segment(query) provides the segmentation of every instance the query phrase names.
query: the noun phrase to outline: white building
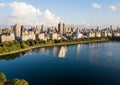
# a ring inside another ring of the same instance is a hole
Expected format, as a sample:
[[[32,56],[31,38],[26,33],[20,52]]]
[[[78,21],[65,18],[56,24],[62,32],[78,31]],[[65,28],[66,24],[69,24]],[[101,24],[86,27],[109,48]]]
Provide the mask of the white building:
[[[74,38],[78,39],[83,37],[83,34],[79,32],[79,29],[77,29],[75,34]]]
[[[36,38],[36,37],[33,31],[28,31],[30,32],[26,31],[23,33],[22,34],[22,38],[21,36],[22,41],[26,41],[32,39],[30,40],[35,40]]]
[[[53,40],[57,40],[58,38],[58,34],[57,33],[53,33],[53,35],[52,33],[50,38]]]
[[[42,33],[38,34],[38,39],[43,40],[45,40],[45,33]]]
[[[95,33],[94,32],[90,32],[89,34],[88,32],[88,37],[91,38],[95,37]]]
[[[14,41],[15,39],[15,35],[12,33],[8,34],[2,34],[0,37],[0,41],[3,42],[10,41]]]
[[[99,32],[95,32],[95,37],[101,37],[101,33]]]

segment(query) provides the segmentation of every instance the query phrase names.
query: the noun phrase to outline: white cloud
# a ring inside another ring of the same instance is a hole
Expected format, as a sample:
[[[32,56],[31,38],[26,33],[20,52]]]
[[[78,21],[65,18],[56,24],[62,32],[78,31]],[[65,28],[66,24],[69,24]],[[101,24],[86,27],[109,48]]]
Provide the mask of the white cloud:
[[[46,11],[45,9],[44,15],[45,21],[44,22],[48,23],[46,24],[52,23],[50,24],[55,24],[59,22],[60,21],[60,17],[55,16],[48,8]]]
[[[0,7],[5,7],[5,4],[4,3],[0,3]]]
[[[94,9],[100,9],[101,7],[102,6],[96,3],[93,3],[92,6]]]
[[[109,6],[111,10],[116,11],[117,7],[113,5],[111,5]]]
[[[8,18],[8,22],[12,24],[18,23],[22,24],[26,24],[30,25],[37,24],[38,20],[37,22],[39,16],[43,15],[42,14],[42,12],[38,9],[37,9],[31,5],[25,4],[27,3],[19,2],[13,2],[12,4],[11,2],[9,6],[11,7],[12,11],[9,16]]]
[[[43,14],[40,10],[40,9],[34,7],[34,6],[27,4],[23,2],[17,2],[15,1],[6,6],[10,7],[10,11],[12,12],[9,12],[7,17],[4,18],[3,23],[6,23],[6,21],[9,25],[17,23],[25,25],[40,25],[42,23],[47,25],[50,24],[54,24],[58,23],[59,19],[59,17],[58,17],[53,14],[52,13],[51,11],[47,9]]]

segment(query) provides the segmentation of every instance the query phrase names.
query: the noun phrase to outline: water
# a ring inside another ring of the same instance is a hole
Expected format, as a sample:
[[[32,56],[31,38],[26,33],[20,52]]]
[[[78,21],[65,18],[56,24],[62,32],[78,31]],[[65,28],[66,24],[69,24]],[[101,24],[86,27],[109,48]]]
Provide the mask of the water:
[[[0,72],[4,72],[7,76],[8,79],[18,78],[27,80],[28,81],[30,85],[120,85],[120,42],[108,42],[104,43],[97,43],[83,44],[64,46],[62,46],[42,48],[31,50],[24,52],[12,55],[0,57]]]

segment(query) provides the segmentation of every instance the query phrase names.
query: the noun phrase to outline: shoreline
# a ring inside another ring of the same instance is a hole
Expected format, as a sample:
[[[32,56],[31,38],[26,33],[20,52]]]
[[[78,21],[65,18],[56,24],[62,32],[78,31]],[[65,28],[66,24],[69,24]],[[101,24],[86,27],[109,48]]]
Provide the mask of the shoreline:
[[[88,41],[74,42],[68,42],[62,43],[50,44],[46,44],[33,46],[23,49],[17,50],[18,51],[13,51],[5,53],[0,53],[0,57],[1,56],[9,55],[21,52],[28,51],[28,50],[37,48],[46,47],[58,46],[65,45],[69,45],[82,44],[90,43],[103,42],[107,42],[109,40],[104,39],[106,40],[98,40]]]

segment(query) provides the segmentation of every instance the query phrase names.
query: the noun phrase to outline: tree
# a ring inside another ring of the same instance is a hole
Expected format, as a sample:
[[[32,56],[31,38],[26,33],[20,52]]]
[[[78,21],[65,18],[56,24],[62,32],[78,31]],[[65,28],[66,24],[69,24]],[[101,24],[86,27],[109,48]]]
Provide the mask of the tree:
[[[7,76],[3,73],[0,73],[0,85],[29,85],[29,84],[26,80],[22,79],[17,79],[17,78],[12,80],[11,82],[11,80],[7,80],[6,77]]]
[[[26,80],[22,79],[13,79],[12,81],[12,85],[28,85],[28,82]]]
[[[4,82],[7,81],[6,76],[4,73],[0,73],[0,81]]]
[[[21,44],[21,48],[27,48],[30,47],[26,44],[24,43],[26,42],[22,42]]]

